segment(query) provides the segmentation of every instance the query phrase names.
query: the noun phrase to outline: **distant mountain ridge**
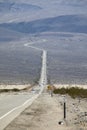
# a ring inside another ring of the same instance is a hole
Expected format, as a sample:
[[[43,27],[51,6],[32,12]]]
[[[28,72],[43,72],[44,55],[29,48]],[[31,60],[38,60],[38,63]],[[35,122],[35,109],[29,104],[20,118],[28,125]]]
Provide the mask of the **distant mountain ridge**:
[[[34,33],[46,32],[50,31],[48,32],[68,32],[83,33],[87,33],[87,16],[83,15],[85,16],[81,15],[64,15],[60,16],[51,18],[42,19],[29,22],[12,23],[6,23],[0,24],[0,27],[2,27],[13,30],[19,32],[24,33],[28,33],[33,34],[31,33],[35,34]]]
[[[20,3],[10,2],[6,1],[8,2],[0,2],[0,13],[3,12],[19,12],[26,11],[31,10],[29,11],[34,11],[42,9],[41,7],[34,5],[24,3]]]

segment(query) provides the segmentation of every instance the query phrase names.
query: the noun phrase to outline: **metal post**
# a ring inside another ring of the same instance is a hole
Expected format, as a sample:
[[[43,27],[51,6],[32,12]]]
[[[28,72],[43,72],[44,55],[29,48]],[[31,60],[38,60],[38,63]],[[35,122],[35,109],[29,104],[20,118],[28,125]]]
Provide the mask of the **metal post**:
[[[66,119],[66,102],[64,102],[64,119]]]
[[[58,124],[60,125],[64,125],[62,124],[66,123],[66,99],[64,94],[63,96],[63,115],[64,113],[63,118],[64,118],[63,121],[59,121]]]

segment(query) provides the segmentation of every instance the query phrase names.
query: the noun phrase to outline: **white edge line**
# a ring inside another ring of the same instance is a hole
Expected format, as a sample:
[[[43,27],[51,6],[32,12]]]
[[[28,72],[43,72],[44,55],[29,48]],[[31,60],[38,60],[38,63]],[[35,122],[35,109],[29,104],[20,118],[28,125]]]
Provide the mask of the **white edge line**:
[[[12,109],[12,110],[8,112],[4,115],[0,117],[0,120],[4,118],[14,111],[18,109],[23,107],[24,106],[30,101],[34,102],[33,101],[40,95],[35,95],[35,96],[31,98],[26,101],[21,105]]]
[[[42,93],[43,89],[43,87],[37,96],[36,94],[35,96],[31,98],[26,101],[21,105],[12,109],[12,110],[8,112],[4,115],[0,117],[0,120],[4,118],[14,111],[18,109],[23,107],[24,106],[31,100],[32,100],[32,102]],[[44,52],[44,50],[36,47],[28,46],[29,47],[39,50]]]

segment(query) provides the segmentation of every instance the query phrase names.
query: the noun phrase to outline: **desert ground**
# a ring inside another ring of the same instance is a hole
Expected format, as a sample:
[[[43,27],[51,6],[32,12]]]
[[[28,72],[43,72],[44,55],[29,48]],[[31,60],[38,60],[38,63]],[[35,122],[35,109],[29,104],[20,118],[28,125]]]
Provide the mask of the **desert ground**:
[[[24,85],[7,85],[3,84],[5,85],[0,85],[0,90],[8,89],[8,90],[12,89],[10,90],[15,89],[16,89],[20,90],[25,89],[31,86],[30,84]]]
[[[87,84],[87,1],[85,0],[81,1],[81,0],[47,0],[39,1],[41,0],[1,0],[0,3],[0,84],[6,84],[0,86],[0,89],[23,89],[27,87],[27,86],[23,84],[29,84],[38,83],[40,77],[41,67],[41,58],[42,52],[34,49],[36,47],[47,51],[47,77],[50,84],[58,83],[60,88],[62,87],[71,87],[66,84],[79,84],[77,85],[71,85],[79,87],[87,88],[85,84]],[[66,106],[66,119],[64,119],[64,113],[63,109],[64,101],[64,95],[53,95],[45,89],[44,92],[34,101],[32,105],[25,110],[14,120],[9,124],[5,130],[54,130],[52,129],[59,130],[87,130],[87,99],[82,99],[78,98],[74,99],[67,95],[65,96]],[[11,94],[9,93],[0,93],[0,97],[3,94]],[[30,48],[29,45],[32,45],[34,48]],[[20,92],[16,92],[16,94],[20,94]],[[15,92],[11,93],[15,95]]]
[[[81,98],[72,99],[70,96],[66,95],[67,96],[61,95],[54,95],[53,93],[53,97],[50,93],[50,91],[44,90],[42,94],[35,100],[31,106],[26,109],[15,119],[4,129],[7,130],[42,130],[54,130],[52,129],[59,130],[87,130],[87,99],[79,99]],[[64,119],[64,100],[65,98],[66,108],[66,116]]]

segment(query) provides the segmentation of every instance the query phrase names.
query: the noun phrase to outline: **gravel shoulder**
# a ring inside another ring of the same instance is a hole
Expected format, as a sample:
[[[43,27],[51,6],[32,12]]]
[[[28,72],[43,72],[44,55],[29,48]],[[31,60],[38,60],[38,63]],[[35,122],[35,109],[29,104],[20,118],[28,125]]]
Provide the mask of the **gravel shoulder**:
[[[14,120],[4,129],[7,130],[54,130],[52,129],[59,130],[87,130],[87,115],[83,115],[86,113],[87,108],[87,104],[86,99],[72,99],[71,97],[67,96],[66,97],[67,111],[66,109],[67,115],[66,121],[63,120],[63,99],[64,97],[60,95],[53,95],[53,97],[48,93],[47,92],[43,92],[33,103],[31,106],[26,109]],[[61,125],[59,125],[60,120],[61,121],[63,121],[63,124]]]

